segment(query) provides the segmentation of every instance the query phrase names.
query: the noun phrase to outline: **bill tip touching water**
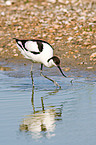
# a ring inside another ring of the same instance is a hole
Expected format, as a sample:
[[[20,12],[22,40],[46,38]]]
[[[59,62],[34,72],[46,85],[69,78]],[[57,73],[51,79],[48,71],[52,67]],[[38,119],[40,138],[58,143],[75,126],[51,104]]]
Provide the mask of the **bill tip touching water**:
[[[67,77],[63,72],[60,66],[60,60],[57,56],[53,56],[53,47],[47,42],[43,40],[38,39],[20,40],[22,39],[12,38],[15,39],[18,49],[20,50],[22,55],[24,55],[24,57],[30,60],[31,60],[32,64],[31,71],[32,84],[34,87],[33,74],[32,70],[33,64],[34,63],[40,63],[41,65],[41,69],[40,74],[44,77],[53,82],[57,87],[61,88],[61,87],[57,82],[50,78],[44,75],[43,75],[42,71],[43,69],[43,65],[50,68],[54,66],[56,66],[64,77]]]

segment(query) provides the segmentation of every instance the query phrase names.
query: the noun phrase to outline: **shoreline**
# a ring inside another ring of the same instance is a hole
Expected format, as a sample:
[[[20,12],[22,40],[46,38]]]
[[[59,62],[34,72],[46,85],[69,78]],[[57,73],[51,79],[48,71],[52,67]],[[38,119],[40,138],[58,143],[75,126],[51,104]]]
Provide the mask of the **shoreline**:
[[[28,67],[27,69],[29,68],[28,72],[30,75],[30,70],[32,62],[31,61],[24,58],[18,57],[18,59],[13,57],[14,58],[7,59],[3,58],[2,60],[0,57],[0,70],[3,71],[15,71],[15,67],[19,69],[17,70],[25,69],[25,73],[26,71],[26,67]],[[80,76],[82,77],[83,75],[86,76],[86,73],[91,74],[91,75],[96,73],[96,69],[92,67],[89,67],[87,68],[86,64],[81,66],[79,65],[75,65],[75,67],[73,63],[73,65],[68,65],[68,62],[66,62],[66,65],[62,65],[64,63],[61,63],[61,66],[62,70],[67,74],[68,72],[69,76],[73,74],[75,74],[72,76],[76,76],[80,77]],[[40,67],[39,63],[34,64],[36,63],[34,63],[33,70],[36,69],[35,72],[38,68],[38,71],[40,71]],[[44,67],[45,72],[48,68],[49,72],[50,72],[50,68]],[[53,71],[57,68],[55,67],[51,68],[53,69]],[[80,73],[82,72],[85,74]],[[54,73],[53,74],[54,76]]]

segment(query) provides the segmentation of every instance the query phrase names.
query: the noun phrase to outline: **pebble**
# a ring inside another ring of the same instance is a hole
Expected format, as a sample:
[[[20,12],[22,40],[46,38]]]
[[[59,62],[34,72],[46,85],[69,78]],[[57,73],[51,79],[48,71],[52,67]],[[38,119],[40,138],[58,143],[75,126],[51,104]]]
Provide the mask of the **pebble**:
[[[13,49],[13,52],[16,53],[16,49]]]
[[[85,42],[84,45],[86,45],[86,46],[91,44],[89,42]]]
[[[85,61],[79,63],[82,65],[85,64],[86,66],[87,62],[83,62]]]
[[[90,59],[91,61],[95,59],[93,58],[96,58],[96,52],[94,53],[92,53],[90,57]]]
[[[72,57],[76,59],[78,57],[76,55],[72,55],[74,56]]]
[[[0,53],[3,49],[4,48],[0,48]]]
[[[14,54],[15,57],[19,56],[17,55],[19,54]]]
[[[62,68],[62,69],[67,72],[70,71],[71,68],[69,67],[66,67]]]
[[[96,49],[96,45],[92,45],[94,46],[91,46],[91,49]]]
[[[11,5],[11,1],[6,1],[6,3],[5,4],[9,6]]]
[[[91,67],[87,67],[88,70],[90,70],[94,68],[90,66]]]
[[[70,37],[69,36],[68,41],[71,41],[73,38],[74,37]]]
[[[4,16],[5,14],[5,12],[1,12],[1,15]]]
[[[48,0],[48,2],[56,3],[55,2],[57,1],[55,0]]]
[[[74,50],[75,54],[76,53],[80,52],[78,50]]]

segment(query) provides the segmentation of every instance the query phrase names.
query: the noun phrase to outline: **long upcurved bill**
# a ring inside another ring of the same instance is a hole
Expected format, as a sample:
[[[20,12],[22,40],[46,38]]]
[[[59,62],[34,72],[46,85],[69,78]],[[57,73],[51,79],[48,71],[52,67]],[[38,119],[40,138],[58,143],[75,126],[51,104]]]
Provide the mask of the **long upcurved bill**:
[[[59,69],[61,73],[64,77],[67,77],[63,72],[61,68],[59,67],[61,66],[57,66]]]

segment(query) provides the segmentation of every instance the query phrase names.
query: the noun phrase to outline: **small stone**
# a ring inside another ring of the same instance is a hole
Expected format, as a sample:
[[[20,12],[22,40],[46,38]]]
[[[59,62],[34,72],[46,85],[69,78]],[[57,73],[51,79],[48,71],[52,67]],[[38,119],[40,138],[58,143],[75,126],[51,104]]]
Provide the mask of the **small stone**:
[[[78,57],[82,56],[80,55],[82,54],[78,54]]]
[[[3,49],[4,48],[0,48],[0,53]]]
[[[62,69],[67,72],[68,71],[70,71],[70,67],[67,67]]]
[[[78,29],[78,28],[77,26],[72,29],[76,30]]]
[[[96,47],[96,45],[94,45],[90,47],[92,48],[90,49],[95,49]]]
[[[65,12],[68,13],[67,9],[62,9],[64,13]]]
[[[58,40],[62,39],[62,37],[55,37],[56,40]]]
[[[90,39],[86,39],[86,42],[90,42]]]
[[[13,49],[13,52],[16,53],[16,49]]]
[[[14,54],[14,56],[18,56],[18,54]]]
[[[6,5],[10,6],[11,5],[11,1],[6,1]]]
[[[78,41],[83,41],[83,39],[79,38]]]
[[[77,53],[80,51],[76,50],[73,52]]]
[[[94,23],[89,23],[89,25],[94,25]]]
[[[70,37],[69,36],[68,41],[71,41],[73,38],[74,37]]]
[[[86,62],[84,62],[84,61],[80,63],[81,65],[86,64],[88,63]]]
[[[67,20],[62,22],[65,23],[63,24],[69,25],[69,22]]]
[[[74,56],[72,57],[76,59],[78,57],[76,55],[72,55]]]
[[[57,29],[61,26],[58,25],[54,25],[54,29]]]
[[[1,15],[4,16],[6,14],[3,12],[1,12]]]
[[[85,42],[84,45],[86,45],[86,46],[91,44],[89,42]]]
[[[92,53],[90,57],[90,60],[94,60],[92,59],[96,58],[96,52],[94,53]]]
[[[55,2],[57,1],[55,0],[48,0],[48,2],[56,3]]]
[[[69,1],[68,0],[64,3],[69,4]]]
[[[93,69],[93,67],[87,67],[88,70]]]

